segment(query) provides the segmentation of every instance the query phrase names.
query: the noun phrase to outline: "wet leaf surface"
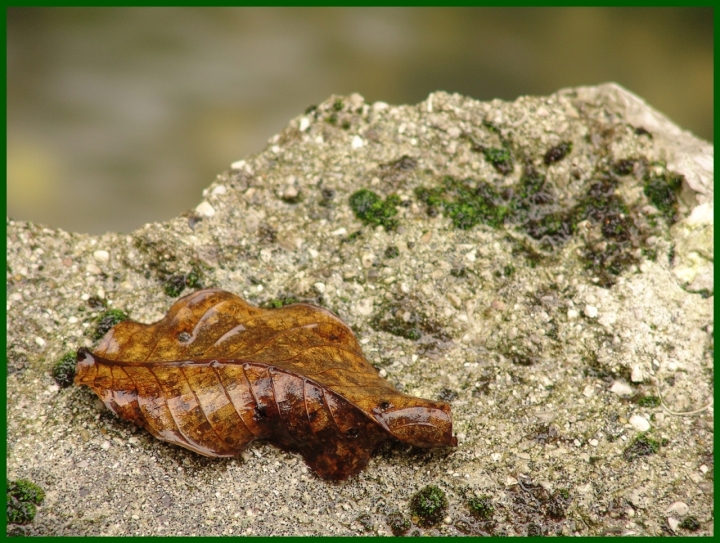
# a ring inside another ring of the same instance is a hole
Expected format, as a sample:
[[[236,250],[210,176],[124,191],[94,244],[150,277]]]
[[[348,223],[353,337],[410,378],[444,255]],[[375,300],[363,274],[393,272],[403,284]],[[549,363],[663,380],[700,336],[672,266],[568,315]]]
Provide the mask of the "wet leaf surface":
[[[322,308],[306,304],[295,304],[276,309],[255,308],[229,292],[207,288],[177,300],[163,319],[150,325],[127,321],[115,325],[105,336],[95,352],[79,350],[75,385],[88,385],[112,411],[146,429],[157,438],[211,457],[234,457],[255,439],[266,440],[286,451],[298,452],[320,477],[341,480],[362,470],[379,442],[395,439],[420,447],[441,447],[456,446],[449,404],[402,395],[381,377],[365,358],[353,333],[337,316]]]

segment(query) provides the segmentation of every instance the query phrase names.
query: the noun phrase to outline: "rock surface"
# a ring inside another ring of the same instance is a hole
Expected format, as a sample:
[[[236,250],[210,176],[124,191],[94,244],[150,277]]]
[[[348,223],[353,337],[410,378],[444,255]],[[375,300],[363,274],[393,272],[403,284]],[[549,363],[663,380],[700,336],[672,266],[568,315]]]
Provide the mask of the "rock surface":
[[[560,91],[550,96],[486,102],[439,92],[414,107],[366,104],[361,96],[334,97],[296,119],[259,154],[236,162],[207,189],[198,207],[167,223],[147,225],[130,235],[86,236],[7,219],[8,479],[31,479],[48,493],[32,524],[8,530],[33,535],[388,535],[408,523],[410,535],[506,534],[657,535],[669,532],[713,534],[713,147],[679,128],[620,86],[608,84]],[[368,359],[398,388],[413,395],[451,401],[459,447],[449,451],[424,451],[398,445],[381,448],[364,472],[345,483],[328,483],[312,475],[297,457],[257,442],[235,460],[208,459],[159,441],[110,414],[87,388],[59,388],[50,373],[64,354],[96,343],[98,319],[114,307],[145,323],[159,320],[178,296],[200,286],[222,287],[256,304],[277,304],[292,297],[316,302],[336,312],[354,328]],[[442,521],[429,527],[410,510],[411,497],[428,484],[443,490],[450,505]],[[362,188],[378,194],[376,214],[350,209],[350,197]],[[630,395],[613,393],[616,382],[630,390]]]

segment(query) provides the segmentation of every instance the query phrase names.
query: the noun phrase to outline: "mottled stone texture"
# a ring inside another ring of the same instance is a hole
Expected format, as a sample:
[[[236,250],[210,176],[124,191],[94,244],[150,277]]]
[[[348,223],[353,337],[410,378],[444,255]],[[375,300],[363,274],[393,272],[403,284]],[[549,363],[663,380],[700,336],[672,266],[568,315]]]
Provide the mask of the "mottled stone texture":
[[[148,225],[129,235],[86,236],[8,219],[7,226],[8,478],[33,480],[47,492],[33,524],[9,530],[35,535],[336,535],[408,533],[412,534],[713,534],[713,147],[678,128],[627,90],[609,85],[562,90],[550,96],[486,102],[439,92],[414,107],[366,104],[361,96],[333,97],[293,121],[258,154],[238,161],[206,190],[198,207],[166,223]],[[209,459],[160,441],[108,412],[87,388],[59,388],[51,373],[65,353],[96,345],[99,337],[124,312],[141,323],[159,320],[176,298],[200,287],[220,287],[266,308],[296,300],[311,301],[334,311],[353,328],[369,361],[398,389],[412,395],[451,402],[459,446],[450,451],[422,451],[399,445],[383,445],[364,472],[341,484],[315,478],[298,457],[258,442],[237,459]],[[448,499],[446,516],[435,524],[411,511],[411,498],[430,484]]]

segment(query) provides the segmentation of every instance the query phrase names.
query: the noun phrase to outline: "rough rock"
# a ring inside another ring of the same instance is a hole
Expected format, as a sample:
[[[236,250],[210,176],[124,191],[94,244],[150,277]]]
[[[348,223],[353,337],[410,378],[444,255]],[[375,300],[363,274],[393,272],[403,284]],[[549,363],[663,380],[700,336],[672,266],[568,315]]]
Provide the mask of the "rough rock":
[[[700,524],[697,534],[713,534],[713,146],[682,130],[631,93],[614,84],[561,90],[550,96],[486,102],[438,91],[414,107],[366,103],[360,95],[335,96],[295,119],[258,154],[236,162],[206,190],[198,207],[167,223],[146,225],[130,235],[87,236],[7,219],[7,355],[8,479],[29,479],[45,489],[46,497],[31,525],[8,529],[30,535],[389,535],[400,514],[411,524],[409,535],[507,534],[660,535],[668,530],[667,510],[678,501],[688,505]],[[344,483],[328,483],[312,475],[297,457],[258,442],[236,459],[210,459],[161,442],[107,412],[87,388],[58,388],[50,372],[63,355],[96,343],[98,320],[114,307],[147,324],[159,319],[177,297],[201,286],[221,287],[259,305],[303,298],[331,309],[353,327],[369,360],[398,388],[413,395],[451,400],[459,447],[444,451],[425,451],[397,445],[382,447],[362,474]],[[450,503],[444,521],[427,528],[410,511],[411,497],[427,484],[439,487]],[[350,197],[362,188],[376,193],[383,212],[360,219],[350,206]],[[486,496],[494,506],[491,520],[473,518],[467,502],[473,497]],[[612,384],[634,376],[629,398],[612,393]],[[640,433],[629,421],[648,420],[650,429]]]

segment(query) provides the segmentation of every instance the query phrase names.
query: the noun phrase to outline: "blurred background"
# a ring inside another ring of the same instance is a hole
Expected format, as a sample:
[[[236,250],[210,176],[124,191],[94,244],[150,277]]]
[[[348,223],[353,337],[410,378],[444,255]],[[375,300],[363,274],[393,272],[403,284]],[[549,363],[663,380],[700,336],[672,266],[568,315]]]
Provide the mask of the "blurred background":
[[[563,87],[617,81],[694,134],[713,142],[713,10],[709,8],[13,8],[7,9],[7,199],[9,217],[85,233],[129,232],[148,222],[165,221],[199,204],[202,190],[233,162],[263,149],[268,139],[308,107],[336,94],[361,93],[368,102],[418,103],[434,90],[457,92],[482,100],[549,94]]]

